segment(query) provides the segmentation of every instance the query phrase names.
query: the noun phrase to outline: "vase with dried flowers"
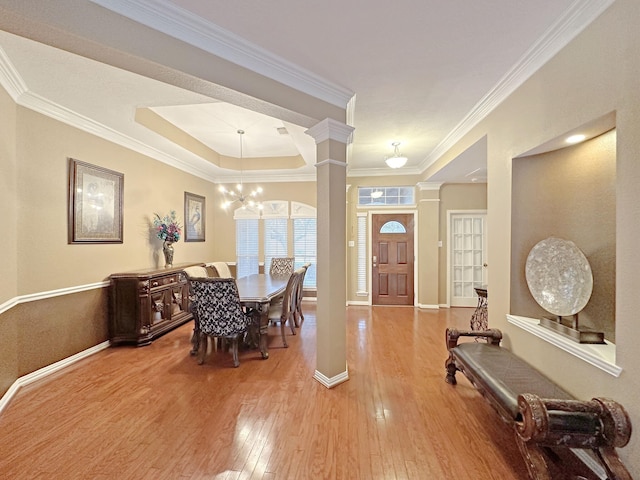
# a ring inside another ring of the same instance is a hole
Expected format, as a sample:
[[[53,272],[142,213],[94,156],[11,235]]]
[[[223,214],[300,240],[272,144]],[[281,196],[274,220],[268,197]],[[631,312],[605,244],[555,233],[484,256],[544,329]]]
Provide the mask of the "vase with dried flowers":
[[[172,210],[169,214],[162,217],[156,213],[153,223],[156,230],[157,237],[163,241],[163,251],[165,258],[165,267],[171,267],[173,264],[173,257],[174,253],[173,244],[179,240],[181,236],[181,226],[176,217],[176,212]]]

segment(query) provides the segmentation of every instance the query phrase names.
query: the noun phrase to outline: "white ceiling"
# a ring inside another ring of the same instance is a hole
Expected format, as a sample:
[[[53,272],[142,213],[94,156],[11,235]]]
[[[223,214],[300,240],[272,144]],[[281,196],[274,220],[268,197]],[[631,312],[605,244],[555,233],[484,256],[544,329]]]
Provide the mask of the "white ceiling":
[[[301,154],[307,165],[293,170],[253,173],[257,179],[303,180],[315,177],[315,144],[304,132],[309,125],[252,112],[229,101],[228,87],[207,90],[183,88],[68,52],[73,51],[95,58],[113,58],[116,53],[131,57],[129,49],[148,50],[144,57],[151,62],[185,62],[191,84],[197,85],[190,59],[154,44],[144,45],[151,28],[187,43],[195,61],[203,50],[329,102],[347,108],[354,133],[348,159],[350,176],[422,173],[451,145],[612,3],[606,0],[473,0],[457,2],[399,0],[395,2],[327,0],[320,2],[244,0],[237,2],[222,0],[58,0],[50,5],[37,0],[0,0],[0,81],[17,102],[214,181],[227,181],[238,172],[220,168],[140,125],[134,119],[136,108],[147,107],[222,155],[239,156],[238,128],[244,130],[243,156],[280,156]],[[480,139],[453,164],[424,181],[445,182],[486,181],[486,146]],[[391,170],[383,164],[395,141],[401,142],[400,151],[409,158],[406,168]],[[284,127],[289,134],[283,135],[276,129]]]

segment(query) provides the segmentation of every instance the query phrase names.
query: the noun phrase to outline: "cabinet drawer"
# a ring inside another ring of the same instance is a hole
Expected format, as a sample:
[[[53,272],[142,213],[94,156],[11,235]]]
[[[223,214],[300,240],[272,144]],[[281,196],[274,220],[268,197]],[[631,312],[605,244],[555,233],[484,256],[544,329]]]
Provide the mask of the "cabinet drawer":
[[[168,276],[155,277],[149,280],[149,287],[152,289],[159,287],[162,287],[180,282],[180,275],[176,273],[177,274],[167,275]]]

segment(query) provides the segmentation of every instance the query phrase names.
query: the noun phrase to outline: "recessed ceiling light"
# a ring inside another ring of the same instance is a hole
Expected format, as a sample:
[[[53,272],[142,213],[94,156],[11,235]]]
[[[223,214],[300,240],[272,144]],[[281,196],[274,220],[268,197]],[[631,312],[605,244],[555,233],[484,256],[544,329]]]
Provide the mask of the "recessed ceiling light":
[[[578,143],[582,141],[586,138],[586,135],[582,134],[575,134],[577,135],[572,135],[568,137],[565,141],[567,142],[565,143],[573,144]]]

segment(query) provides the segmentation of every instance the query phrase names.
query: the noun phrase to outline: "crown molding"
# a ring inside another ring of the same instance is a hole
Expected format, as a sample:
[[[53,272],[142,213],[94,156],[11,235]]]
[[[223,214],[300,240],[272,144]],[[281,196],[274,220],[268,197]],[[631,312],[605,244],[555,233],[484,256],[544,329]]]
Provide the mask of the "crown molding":
[[[586,1],[575,1],[567,11],[552,25],[545,32],[525,53],[520,59],[501,79],[472,109],[465,117],[435,148],[420,164],[421,171],[425,170],[435,162],[518,88],[608,8],[616,0],[590,0]]]
[[[331,82],[264,49],[223,28],[165,0],[89,0],[96,4],[139,23],[173,37],[226,60],[338,107],[345,108],[354,94],[348,89]]]
[[[436,191],[440,190],[440,189],[443,184],[442,182],[418,182],[417,185],[420,191]]]
[[[197,168],[187,162],[167,154],[133,138],[122,134],[113,129],[36,94],[29,91],[27,86],[2,48],[0,46],[0,84],[12,98],[16,104],[66,124],[154,159],[185,172],[214,183],[226,183],[233,180],[225,178],[222,182],[219,176],[215,176],[205,170]],[[316,182],[315,172],[310,174],[282,175],[269,175],[269,182]],[[264,174],[246,175],[242,178],[245,180],[264,181]]]
[[[0,83],[3,87],[16,103],[21,96],[28,91],[28,89],[21,76],[12,63],[4,50],[0,46]]]
[[[424,170],[418,167],[403,167],[399,169],[395,169],[396,171],[392,173],[392,169],[385,165],[379,168],[360,168],[356,169],[350,168],[347,173],[347,177],[387,177],[391,175],[396,176],[405,175],[409,176],[414,175],[420,175]]]
[[[24,107],[86,132],[144,155],[201,178],[214,182],[218,179],[209,173],[175,157],[171,156],[144,143],[121,133],[103,124],[93,120],[36,94],[27,91],[19,96],[16,103]]]

